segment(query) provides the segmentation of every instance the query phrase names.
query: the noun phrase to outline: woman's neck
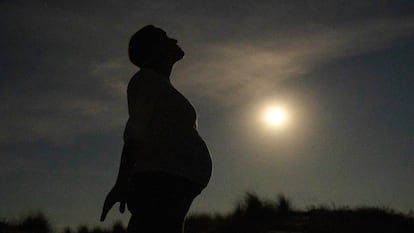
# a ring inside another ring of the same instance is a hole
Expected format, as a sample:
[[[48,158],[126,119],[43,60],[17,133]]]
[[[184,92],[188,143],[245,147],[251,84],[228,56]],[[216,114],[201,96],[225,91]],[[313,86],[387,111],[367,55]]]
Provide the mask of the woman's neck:
[[[174,64],[161,64],[157,65],[154,65],[150,67],[146,67],[149,69],[153,70],[155,72],[160,74],[164,77],[169,81],[170,81],[170,77],[172,70]]]

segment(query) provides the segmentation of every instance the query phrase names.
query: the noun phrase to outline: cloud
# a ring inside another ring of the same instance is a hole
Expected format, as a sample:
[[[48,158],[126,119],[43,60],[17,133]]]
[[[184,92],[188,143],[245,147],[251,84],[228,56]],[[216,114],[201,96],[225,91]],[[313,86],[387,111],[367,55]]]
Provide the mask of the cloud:
[[[227,105],[237,104],[257,95],[262,96],[270,92],[285,80],[300,77],[331,61],[344,57],[362,54],[386,48],[402,37],[411,35],[414,30],[414,17],[398,19],[381,19],[369,20],[332,29],[322,28],[304,32],[288,38],[257,37],[246,40],[211,44],[189,59],[194,59],[180,66],[178,77],[185,77],[178,80],[178,84],[195,96],[202,96],[215,99],[219,103]]]
[[[4,49],[5,59],[0,62],[0,111],[4,113],[0,117],[0,141],[4,143],[12,141],[47,141],[55,143],[66,143],[85,133],[97,133],[107,130],[122,129],[127,116],[125,92],[126,86],[135,69],[126,58],[126,41],[137,26],[152,23],[159,25],[178,38],[188,54],[175,70],[176,83],[179,88],[194,98],[214,100],[218,105],[236,106],[253,97],[266,95],[285,80],[301,77],[327,62],[341,57],[364,53],[391,45],[393,41],[413,31],[413,18],[392,18],[375,17],[368,19],[347,17],[336,26],[320,24],[326,17],[331,18],[330,9],[322,10],[327,6],[315,6],[312,15],[321,15],[321,19],[315,17],[307,24],[308,15],[303,15],[296,5],[258,4],[252,6],[244,3],[239,5],[234,2],[210,3],[201,8],[192,3],[187,7],[182,4],[173,4],[161,1],[154,3],[147,1],[141,4],[134,2],[129,6],[111,1],[104,1],[97,7],[93,4],[68,4],[61,2],[52,2],[20,4],[6,1],[1,3],[2,25],[4,29],[0,41],[7,45]],[[154,20],[154,12],[161,16]],[[288,17],[287,12],[293,16]]]
[[[120,86],[125,86],[132,71],[132,65],[119,66],[117,58],[111,59],[119,54],[117,46],[109,47],[108,42],[118,45],[116,35],[103,35],[97,31],[101,26],[111,27],[112,24],[106,22],[98,28],[96,23],[99,18],[94,21],[90,21],[89,15],[70,11],[62,6],[44,4],[30,3],[23,5],[13,2],[2,2],[1,14],[4,19],[0,24],[5,26],[0,41],[7,45],[2,51],[4,58],[0,63],[0,111],[5,114],[0,115],[0,141],[3,145],[14,142],[34,142],[39,141],[57,144],[69,144],[82,134],[94,133],[98,135],[115,128],[122,130],[126,115],[125,92],[120,90]]]

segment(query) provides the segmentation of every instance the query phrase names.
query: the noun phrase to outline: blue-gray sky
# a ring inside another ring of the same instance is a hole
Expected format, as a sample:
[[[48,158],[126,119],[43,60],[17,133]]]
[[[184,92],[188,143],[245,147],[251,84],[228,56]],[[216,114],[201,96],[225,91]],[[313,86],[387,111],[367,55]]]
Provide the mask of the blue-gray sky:
[[[300,209],[312,204],[362,205],[388,206],[404,212],[414,208],[414,1],[241,1],[0,1],[0,8],[0,123],[0,218],[13,218],[34,210],[44,211],[56,226],[84,224],[97,225],[103,199],[115,181],[122,144],[122,130],[127,119],[126,84],[137,69],[127,60],[127,44],[130,36],[142,26],[153,24],[162,28],[186,50],[186,57],[175,66],[172,77],[173,82],[192,102],[199,114],[199,131],[209,145],[214,163],[213,175],[209,186],[195,201],[192,212],[228,212],[247,190],[269,198],[285,192]],[[272,131],[257,120],[265,104],[273,102],[284,105],[289,111],[289,124],[282,130]],[[121,217],[115,210],[109,214],[108,223]]]

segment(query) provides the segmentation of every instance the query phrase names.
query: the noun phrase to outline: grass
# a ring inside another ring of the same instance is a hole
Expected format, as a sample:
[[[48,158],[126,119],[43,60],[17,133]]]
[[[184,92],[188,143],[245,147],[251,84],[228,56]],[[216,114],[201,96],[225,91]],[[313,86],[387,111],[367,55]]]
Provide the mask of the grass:
[[[359,207],[355,208],[343,207],[335,207],[315,206],[307,208],[307,210],[295,210],[290,199],[283,195],[279,195],[275,201],[264,200],[253,194],[247,194],[244,200],[237,206],[233,212],[225,216],[211,216],[203,214],[191,216],[187,219],[185,233],[247,233],[296,232],[319,233],[380,233],[384,232],[403,233],[414,233],[414,216],[398,213],[389,208],[371,207]]]
[[[355,208],[343,207],[312,206],[304,210],[294,210],[291,200],[284,195],[280,195],[274,200],[265,200],[252,193],[248,193],[242,201],[236,206],[232,212],[226,215],[197,214],[189,216],[186,221],[185,228],[185,233],[280,233],[293,232],[297,233],[301,232],[314,233],[352,233],[358,232],[369,233],[380,233],[384,232],[403,233],[414,233],[414,218],[413,214],[405,214],[399,213],[389,208],[373,207],[359,207]],[[46,216],[40,213],[27,215],[19,221],[12,222],[0,221],[0,233],[55,233]],[[67,227],[61,233],[126,233],[126,229],[121,222],[117,222],[111,227],[104,229],[97,227],[91,228],[87,226],[79,226],[75,229]]]

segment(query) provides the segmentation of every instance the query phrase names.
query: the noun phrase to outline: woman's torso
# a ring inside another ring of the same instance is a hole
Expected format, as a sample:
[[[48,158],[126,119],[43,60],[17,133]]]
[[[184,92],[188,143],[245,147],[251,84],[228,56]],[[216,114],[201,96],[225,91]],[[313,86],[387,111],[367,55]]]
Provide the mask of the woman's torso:
[[[196,125],[196,112],[194,108],[187,99],[170,84],[168,80],[152,71],[148,71],[144,70],[139,72],[131,81],[128,90],[128,103],[130,112],[140,111],[139,106],[134,106],[134,100],[141,97],[139,91],[144,90],[154,92],[153,97],[146,101],[155,101],[154,106],[149,124],[149,130],[147,136],[147,145],[138,145],[138,147],[147,147],[135,155],[136,163],[134,170],[138,172],[149,171],[157,171],[164,172],[183,177],[206,186],[211,176],[212,165],[210,155],[207,147],[204,141],[197,132]]]

